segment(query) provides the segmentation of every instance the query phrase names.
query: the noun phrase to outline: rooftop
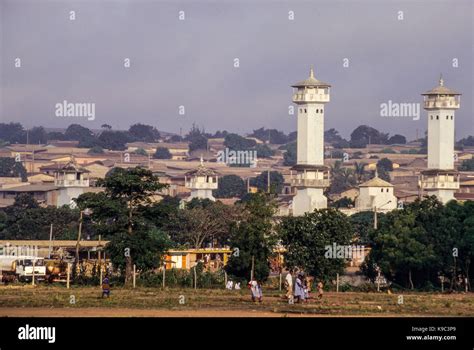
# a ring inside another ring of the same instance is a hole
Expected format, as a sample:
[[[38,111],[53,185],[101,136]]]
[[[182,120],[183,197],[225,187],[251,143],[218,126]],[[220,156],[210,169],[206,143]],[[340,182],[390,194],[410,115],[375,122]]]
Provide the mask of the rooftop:
[[[444,86],[444,81],[442,77],[443,76],[440,76],[439,83],[440,84],[436,87],[422,94],[423,95],[461,95],[461,94],[451,89]]]
[[[302,87],[330,87],[331,85],[327,83],[321,81],[315,78],[313,69],[311,66],[310,71],[310,77],[305,80],[299,82],[291,86],[295,88]]]

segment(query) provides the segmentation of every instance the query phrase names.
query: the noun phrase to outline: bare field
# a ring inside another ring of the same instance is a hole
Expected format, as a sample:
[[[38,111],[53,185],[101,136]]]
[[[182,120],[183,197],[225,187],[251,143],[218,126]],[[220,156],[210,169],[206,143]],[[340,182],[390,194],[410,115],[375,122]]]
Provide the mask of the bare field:
[[[0,317],[94,317],[98,316],[115,317],[250,317],[317,316],[321,317],[370,316],[474,316],[474,294],[398,293],[391,294],[383,293],[356,293],[352,292],[326,293],[322,300],[311,299],[308,303],[290,305],[283,297],[284,293],[276,290],[264,290],[264,301],[260,304],[252,303],[248,290],[233,291],[214,289],[179,289],[139,288],[133,289],[119,288],[113,289],[110,299],[102,299],[100,287],[74,287],[67,289],[62,286],[52,286],[40,285],[35,287],[13,285],[9,286],[0,286]],[[401,294],[404,301],[399,304]]]

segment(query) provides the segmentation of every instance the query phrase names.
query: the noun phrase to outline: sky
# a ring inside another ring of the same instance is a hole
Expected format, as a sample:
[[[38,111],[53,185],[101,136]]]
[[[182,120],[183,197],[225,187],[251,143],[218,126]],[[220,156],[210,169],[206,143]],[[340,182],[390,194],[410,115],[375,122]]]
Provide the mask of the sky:
[[[296,130],[296,117],[289,114],[293,83],[307,78],[312,64],[317,78],[332,85],[330,102],[325,109],[325,129],[336,128],[346,139],[358,125],[367,124],[392,135],[399,133],[410,139],[423,135],[427,128],[426,112],[421,109],[421,117],[381,117],[381,103],[420,103],[424,92],[438,85],[439,75],[443,74],[445,85],[461,93],[461,107],[456,113],[456,140],[474,134],[473,77],[474,45],[474,6],[472,0],[424,0],[402,1],[380,0],[315,1],[225,0],[218,1],[88,0],[77,1],[15,0],[0,0],[0,122],[16,121],[28,128],[40,125],[51,128],[63,128],[74,122],[93,129],[107,123],[115,129],[125,129],[137,122],[154,125],[162,131],[187,133],[193,123],[209,132],[224,130],[244,134],[261,127],[274,128],[288,132]],[[56,105],[62,102],[95,104],[95,118],[56,115]],[[126,59],[130,59],[130,67],[123,67]],[[75,19],[71,20],[71,11],[75,11]],[[184,114],[180,114],[180,106],[184,106]]]

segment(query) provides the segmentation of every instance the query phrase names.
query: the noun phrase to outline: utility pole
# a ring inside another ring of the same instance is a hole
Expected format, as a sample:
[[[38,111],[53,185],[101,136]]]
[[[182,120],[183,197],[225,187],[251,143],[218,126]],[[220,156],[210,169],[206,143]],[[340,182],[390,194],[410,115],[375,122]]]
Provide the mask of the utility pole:
[[[53,226],[53,225],[51,222],[50,229],[49,245],[48,254],[48,259],[51,259],[52,245]]]
[[[252,255],[251,271],[251,281],[254,280],[254,256]]]
[[[76,264],[80,263],[79,262],[79,251],[81,236],[82,231],[83,215],[83,210],[81,210],[80,213],[79,224],[77,240],[76,249],[76,255],[75,253],[76,260]]]
[[[267,173],[267,192],[270,193],[270,170],[268,170]]]

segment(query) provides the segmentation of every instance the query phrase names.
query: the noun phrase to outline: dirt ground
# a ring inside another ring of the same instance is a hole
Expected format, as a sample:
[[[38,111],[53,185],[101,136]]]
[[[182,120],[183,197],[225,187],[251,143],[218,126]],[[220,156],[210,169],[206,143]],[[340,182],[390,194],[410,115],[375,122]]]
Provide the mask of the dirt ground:
[[[63,286],[54,286],[42,285],[34,287],[30,286],[0,286],[0,317],[306,317],[310,316],[321,317],[337,317],[356,316],[360,317],[429,316],[474,316],[474,293],[449,294],[433,293],[395,293],[327,292],[321,301],[313,298],[304,304],[290,304],[284,297],[284,293],[277,290],[264,290],[264,300],[262,304],[251,302],[248,290],[232,291],[221,289],[181,289],[141,288],[131,289],[121,288],[113,289],[110,298],[102,299],[100,287],[74,287],[67,289]]]

